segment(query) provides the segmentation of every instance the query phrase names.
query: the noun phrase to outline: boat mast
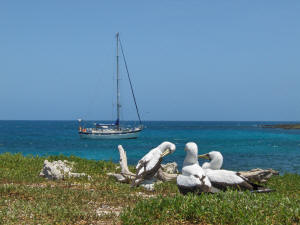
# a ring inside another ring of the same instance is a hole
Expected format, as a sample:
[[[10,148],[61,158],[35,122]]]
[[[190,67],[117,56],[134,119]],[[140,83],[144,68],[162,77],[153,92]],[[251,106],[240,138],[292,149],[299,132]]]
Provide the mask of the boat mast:
[[[121,107],[120,103],[120,99],[119,82],[119,31],[116,35],[116,52],[117,72],[116,70],[117,74],[117,119],[116,124],[118,129],[119,129],[120,113],[120,107]]]

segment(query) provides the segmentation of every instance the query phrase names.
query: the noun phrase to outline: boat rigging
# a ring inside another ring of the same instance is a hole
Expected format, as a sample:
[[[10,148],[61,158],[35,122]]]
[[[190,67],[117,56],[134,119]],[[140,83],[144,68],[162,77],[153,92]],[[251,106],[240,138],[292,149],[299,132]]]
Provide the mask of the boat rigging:
[[[116,35],[116,65],[117,95],[116,99],[117,105],[116,103],[117,109],[117,117],[115,122],[110,124],[104,124],[96,123],[94,128],[86,128],[82,126],[82,119],[77,120],[79,123],[78,132],[81,138],[105,139],[124,139],[137,138],[139,134],[143,129],[143,126],[139,112],[137,103],[134,92],[133,87],[128,68],[121,40],[118,32]],[[120,101],[120,88],[119,65],[119,50],[121,50],[122,56],[125,66],[131,90],[132,96],[134,101],[135,107],[139,121],[139,126],[122,126],[120,123],[120,110],[121,106]]]

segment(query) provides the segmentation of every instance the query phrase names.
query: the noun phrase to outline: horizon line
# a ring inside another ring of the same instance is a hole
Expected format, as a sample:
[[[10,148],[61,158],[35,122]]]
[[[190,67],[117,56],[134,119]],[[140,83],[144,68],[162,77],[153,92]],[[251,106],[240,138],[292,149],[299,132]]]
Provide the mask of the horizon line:
[[[300,120],[144,120],[141,122],[300,122]],[[77,121],[77,119],[0,119],[0,121]],[[92,119],[88,120],[82,120],[85,121],[115,121],[113,120],[103,120]],[[121,121],[128,122],[135,122],[133,121],[139,122],[136,120],[123,120]]]

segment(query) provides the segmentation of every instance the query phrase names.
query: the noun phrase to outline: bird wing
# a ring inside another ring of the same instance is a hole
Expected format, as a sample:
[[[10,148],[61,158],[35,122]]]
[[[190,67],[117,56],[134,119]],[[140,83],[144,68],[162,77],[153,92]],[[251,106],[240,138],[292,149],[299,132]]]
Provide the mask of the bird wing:
[[[201,169],[209,169],[210,167],[210,163],[206,162],[204,163],[203,163],[201,167],[203,168]]]
[[[187,165],[182,168],[182,174],[185,175],[196,175],[201,176],[205,174],[204,170],[197,164],[190,164],[192,165]]]
[[[191,165],[190,165],[183,167],[182,171],[182,175],[187,176],[193,177],[199,180],[200,182],[200,184],[204,184],[209,186],[210,188],[211,184],[208,178],[205,174],[204,170],[197,164],[193,164]]]
[[[203,192],[211,192],[211,185],[212,184],[203,182],[203,180],[204,176],[202,179],[199,179],[199,177],[194,175],[184,176],[186,175],[179,175],[177,178],[177,185],[180,192],[180,193],[185,194],[189,193],[190,192],[199,194]]]
[[[136,166],[136,170],[137,169],[142,165],[140,164],[143,164],[151,159],[153,152],[154,149],[153,149],[150,151],[139,160]]]
[[[150,170],[154,167],[156,166],[159,161],[160,157],[160,152],[158,148],[155,148],[150,151],[141,159],[139,161],[136,167],[137,171],[136,173],[138,176],[145,172]]]
[[[230,187],[243,190],[253,190],[253,186],[246,180],[237,174],[236,172],[227,170],[216,170],[206,169],[205,172],[211,182],[212,186],[222,190],[226,190],[229,186]]]
[[[181,175],[177,176],[177,185],[190,187],[193,186],[200,185],[202,184],[199,179],[192,175],[188,176]]]

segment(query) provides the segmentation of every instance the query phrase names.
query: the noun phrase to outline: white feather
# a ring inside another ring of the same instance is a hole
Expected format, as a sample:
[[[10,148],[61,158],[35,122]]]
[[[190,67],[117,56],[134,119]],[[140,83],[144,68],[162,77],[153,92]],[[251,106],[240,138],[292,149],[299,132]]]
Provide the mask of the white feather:
[[[237,172],[226,170],[217,170],[207,169],[205,170],[204,170],[206,175],[212,183],[216,182],[218,183],[222,183],[230,185],[237,184],[239,184],[246,181],[235,173]]]
[[[177,177],[177,184],[181,186],[191,187],[192,186],[201,185],[205,185],[211,188],[211,184],[207,176],[205,176],[205,172],[203,170],[200,166],[197,159],[198,155],[198,148],[196,144],[191,142],[187,143],[185,148],[186,152],[186,156],[183,163],[182,174]]]
[[[196,176],[190,175],[191,176],[183,175],[178,175],[177,178],[177,185],[188,187],[191,187],[199,185],[203,185],[203,183],[199,180],[201,179],[194,177]]]
[[[137,175],[139,175],[145,172],[145,167],[147,172],[154,168],[154,166],[156,166],[161,157],[161,155],[165,150],[170,149],[171,151],[171,153],[175,151],[176,147],[173,143],[169,142],[164,142],[152,150],[151,150],[141,159],[139,161],[136,167],[137,171]]]
[[[211,160],[212,161],[203,163],[202,168],[205,169],[212,169],[217,170],[221,169],[223,162],[223,157],[221,153],[217,151],[212,151],[208,153],[209,156]]]

